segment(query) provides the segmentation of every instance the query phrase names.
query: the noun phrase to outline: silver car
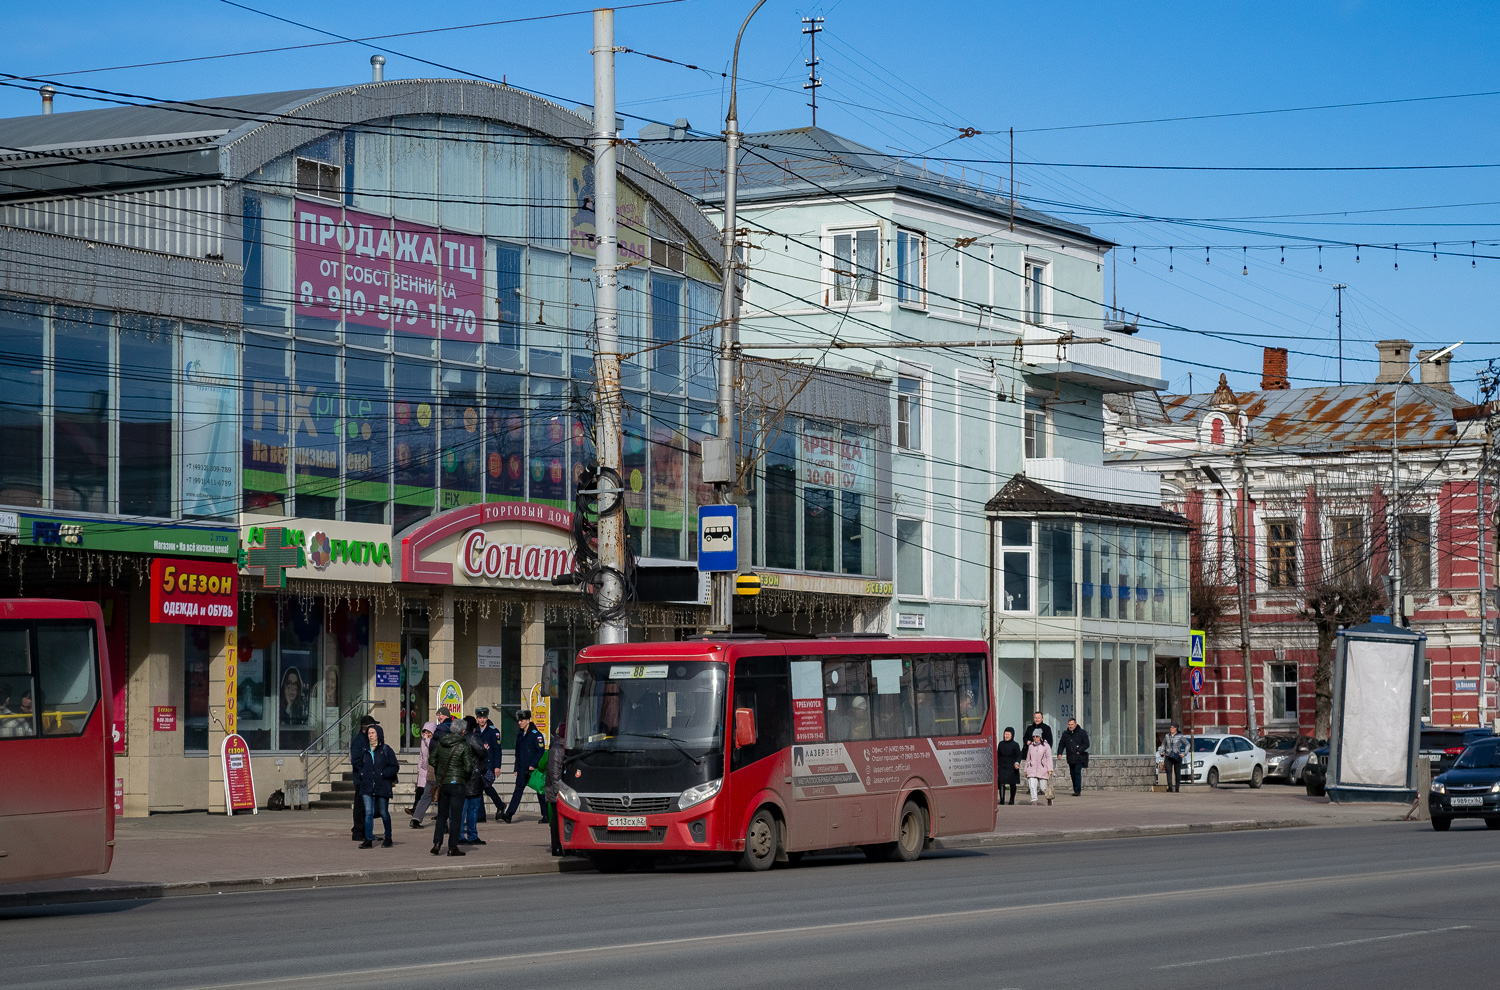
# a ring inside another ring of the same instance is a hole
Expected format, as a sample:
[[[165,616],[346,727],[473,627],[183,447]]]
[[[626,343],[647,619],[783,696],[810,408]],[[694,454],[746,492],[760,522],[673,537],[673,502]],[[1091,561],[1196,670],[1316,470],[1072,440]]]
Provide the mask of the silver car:
[[[1258,743],[1267,753],[1266,775],[1267,779],[1281,780],[1294,785],[1301,782],[1301,774],[1310,753],[1324,743],[1309,736],[1293,735],[1269,735],[1261,738]]]

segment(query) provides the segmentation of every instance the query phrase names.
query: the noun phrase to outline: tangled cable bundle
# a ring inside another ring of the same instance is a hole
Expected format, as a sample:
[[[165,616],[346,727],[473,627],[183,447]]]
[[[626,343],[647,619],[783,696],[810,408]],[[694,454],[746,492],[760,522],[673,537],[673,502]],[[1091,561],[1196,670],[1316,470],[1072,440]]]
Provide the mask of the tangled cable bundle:
[[[555,584],[577,584],[582,586],[584,604],[598,622],[618,620],[625,615],[627,605],[636,599],[635,558],[627,539],[622,569],[602,565],[598,553],[598,518],[624,512],[623,481],[618,471],[589,463],[580,474],[572,519],[575,566],[573,573],[554,578]],[[618,578],[622,591],[620,601],[606,606],[602,597],[604,582],[611,573]]]

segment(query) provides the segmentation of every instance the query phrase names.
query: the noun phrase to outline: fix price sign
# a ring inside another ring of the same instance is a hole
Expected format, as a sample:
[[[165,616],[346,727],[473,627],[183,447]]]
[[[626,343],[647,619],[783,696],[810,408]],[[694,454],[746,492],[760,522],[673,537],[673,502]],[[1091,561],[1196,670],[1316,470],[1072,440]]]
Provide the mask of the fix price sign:
[[[483,246],[481,238],[321,203],[297,199],[295,206],[296,315],[447,340],[483,341],[480,324],[484,309]]]

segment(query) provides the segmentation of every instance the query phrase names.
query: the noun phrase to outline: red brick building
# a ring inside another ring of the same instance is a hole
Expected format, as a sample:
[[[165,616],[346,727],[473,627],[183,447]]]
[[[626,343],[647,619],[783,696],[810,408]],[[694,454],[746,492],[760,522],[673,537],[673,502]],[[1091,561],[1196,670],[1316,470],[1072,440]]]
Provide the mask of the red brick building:
[[[1192,520],[1191,568],[1194,618],[1210,627],[1204,685],[1195,699],[1185,669],[1158,669],[1158,709],[1201,731],[1246,731],[1247,698],[1240,640],[1235,523],[1241,524],[1251,623],[1252,733],[1323,734],[1315,723],[1320,609],[1352,625],[1365,619],[1360,609],[1387,612],[1391,583],[1398,569],[1410,627],[1427,635],[1423,719],[1433,725],[1473,725],[1495,719],[1494,637],[1485,676],[1481,676],[1480,473],[1489,467],[1487,412],[1459,396],[1449,383],[1446,360],[1420,363],[1421,381],[1408,378],[1411,345],[1405,341],[1381,341],[1379,373],[1374,383],[1291,389],[1286,377],[1286,350],[1268,347],[1261,390],[1236,394],[1222,378],[1215,392],[1190,395],[1110,397],[1106,462],[1161,474],[1164,504]],[[1492,563],[1484,585],[1494,590],[1494,488],[1486,484],[1484,546]],[[1327,619],[1323,634],[1329,642],[1338,621]],[[1397,453],[1393,480],[1392,437]]]

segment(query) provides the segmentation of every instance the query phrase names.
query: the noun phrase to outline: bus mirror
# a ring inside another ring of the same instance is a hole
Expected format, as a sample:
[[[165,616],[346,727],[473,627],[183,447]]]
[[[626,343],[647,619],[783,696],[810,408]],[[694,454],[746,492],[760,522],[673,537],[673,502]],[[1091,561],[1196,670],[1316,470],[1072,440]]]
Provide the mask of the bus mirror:
[[[757,740],[754,713],[752,709],[746,708],[736,708],[734,715],[734,744],[736,748],[741,748],[755,745]]]

